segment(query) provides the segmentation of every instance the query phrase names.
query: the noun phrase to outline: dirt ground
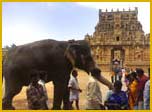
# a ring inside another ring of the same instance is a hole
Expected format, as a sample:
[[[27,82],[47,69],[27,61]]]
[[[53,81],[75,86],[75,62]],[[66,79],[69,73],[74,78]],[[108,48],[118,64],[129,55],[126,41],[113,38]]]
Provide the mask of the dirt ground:
[[[78,79],[79,81],[80,88],[82,89],[82,93],[80,95],[80,109],[84,109],[85,107],[86,91],[86,87],[88,80],[89,76],[84,72],[82,71],[77,72],[79,73]],[[15,108],[20,110],[24,110],[28,109],[27,105],[26,94],[26,87],[23,87],[22,91],[17,95],[15,96],[13,100],[13,104],[15,107]],[[52,82],[50,82],[46,84],[48,94],[49,100],[50,108],[52,107],[53,97],[53,86]],[[107,91],[108,93],[108,88],[102,84],[100,84],[100,88],[102,93],[103,102],[104,101]],[[109,81],[110,79],[110,74],[108,73],[102,73],[106,79],[107,78]]]

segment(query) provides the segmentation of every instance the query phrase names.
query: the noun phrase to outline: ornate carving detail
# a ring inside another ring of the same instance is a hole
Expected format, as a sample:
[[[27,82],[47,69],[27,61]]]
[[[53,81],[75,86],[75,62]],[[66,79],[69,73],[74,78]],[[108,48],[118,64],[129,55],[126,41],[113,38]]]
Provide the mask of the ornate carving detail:
[[[138,10],[136,7],[135,10],[131,10],[125,11],[126,10],[121,11],[118,9],[117,11],[113,11],[113,8],[109,13],[107,9],[104,13],[102,10],[99,10],[99,21],[97,25],[95,27],[95,31],[92,36],[88,34],[84,38],[89,42],[94,53],[95,59],[97,63],[101,66],[102,71],[109,71],[111,68],[111,62],[113,57],[122,60],[122,66],[126,65],[127,66],[132,68],[133,67],[137,67],[140,65],[145,69],[149,68],[150,62],[149,54],[150,52],[150,34],[145,34],[142,28],[141,24],[138,20]],[[114,48],[118,49],[118,52],[112,52],[112,49],[116,49]],[[123,48],[125,52],[122,52],[121,48]]]

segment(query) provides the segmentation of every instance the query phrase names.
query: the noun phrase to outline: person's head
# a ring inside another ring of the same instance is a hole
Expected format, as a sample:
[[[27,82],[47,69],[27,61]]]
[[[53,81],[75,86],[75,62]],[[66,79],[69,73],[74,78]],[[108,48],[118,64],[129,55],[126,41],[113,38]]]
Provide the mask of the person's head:
[[[132,74],[126,73],[128,74],[124,77],[128,80],[130,80],[130,75]]]
[[[40,71],[39,74],[41,80],[47,81],[47,73],[44,71]]]
[[[114,62],[114,67],[119,67],[119,62],[115,61],[117,62]]]
[[[37,84],[39,77],[38,73],[36,71],[32,71],[32,73],[30,75],[31,83],[35,85],[36,84]]]
[[[137,73],[136,72],[132,72],[131,71],[130,76],[131,81],[136,80],[137,80]]]
[[[91,71],[91,75],[96,78],[101,76],[100,75],[101,71],[98,69],[94,69]]]
[[[144,74],[144,70],[140,68],[136,68],[136,72],[138,77],[142,77]]]
[[[121,81],[117,81],[119,80],[115,81],[114,86],[114,91],[117,92],[121,91],[122,85]]]
[[[72,76],[77,77],[78,75],[77,70],[73,70],[72,72]]]

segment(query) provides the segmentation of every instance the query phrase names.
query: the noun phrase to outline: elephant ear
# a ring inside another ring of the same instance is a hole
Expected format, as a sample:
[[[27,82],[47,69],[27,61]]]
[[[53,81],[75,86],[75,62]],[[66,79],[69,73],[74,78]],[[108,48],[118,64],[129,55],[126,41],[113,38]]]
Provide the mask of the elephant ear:
[[[65,53],[64,54],[65,57],[69,60],[73,67],[75,67],[75,61],[77,56],[76,51],[76,49],[75,48],[79,46],[79,44],[73,43],[71,45],[70,43],[66,49]]]

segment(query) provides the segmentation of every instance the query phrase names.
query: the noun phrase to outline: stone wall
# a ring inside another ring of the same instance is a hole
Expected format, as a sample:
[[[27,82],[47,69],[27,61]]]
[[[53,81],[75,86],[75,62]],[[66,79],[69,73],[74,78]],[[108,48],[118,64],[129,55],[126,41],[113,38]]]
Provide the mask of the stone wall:
[[[118,10],[114,12],[113,10],[104,12],[102,12],[100,8],[99,13],[99,20],[96,26],[95,27],[95,31],[92,35],[88,35],[90,34],[85,35],[85,41],[86,39],[89,43],[91,47],[93,54],[93,56],[99,66],[101,67],[102,71],[110,71],[112,68],[112,61],[116,59],[120,61],[121,68],[122,67],[128,67],[134,69],[134,68],[141,67],[145,70],[147,70],[150,65],[150,34],[145,34],[142,28],[141,24],[138,20],[138,10],[136,7],[135,10],[121,11]]]

